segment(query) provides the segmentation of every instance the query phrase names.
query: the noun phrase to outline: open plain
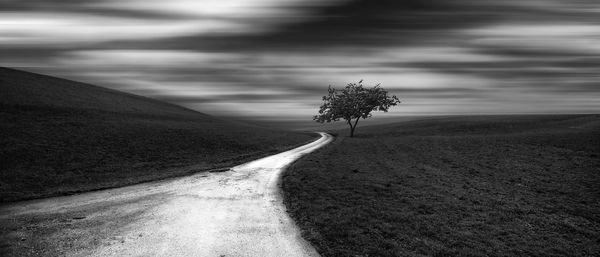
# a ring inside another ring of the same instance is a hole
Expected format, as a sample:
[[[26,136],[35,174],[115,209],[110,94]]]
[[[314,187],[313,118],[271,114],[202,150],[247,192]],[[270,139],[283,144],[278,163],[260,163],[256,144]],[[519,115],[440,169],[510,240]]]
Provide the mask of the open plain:
[[[600,133],[600,115],[508,115],[503,116],[464,116],[435,118],[359,128],[354,138],[347,137],[348,129],[338,131],[339,136],[334,143],[299,161],[290,167],[283,180],[286,204],[306,237],[323,256],[600,256]]]

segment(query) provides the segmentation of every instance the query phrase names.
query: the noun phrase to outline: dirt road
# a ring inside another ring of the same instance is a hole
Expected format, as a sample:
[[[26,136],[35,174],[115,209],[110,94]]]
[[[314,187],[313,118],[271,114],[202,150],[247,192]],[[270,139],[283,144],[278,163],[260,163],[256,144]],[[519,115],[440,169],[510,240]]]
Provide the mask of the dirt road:
[[[0,221],[2,225],[1,248],[6,255],[21,256],[37,255],[86,256],[318,256],[314,249],[300,237],[299,231],[285,212],[278,186],[279,177],[285,167],[296,159],[329,143],[333,139],[329,134],[321,133],[321,138],[309,144],[235,167],[225,172],[213,173],[203,173],[181,178],[77,195],[17,203],[0,208]]]

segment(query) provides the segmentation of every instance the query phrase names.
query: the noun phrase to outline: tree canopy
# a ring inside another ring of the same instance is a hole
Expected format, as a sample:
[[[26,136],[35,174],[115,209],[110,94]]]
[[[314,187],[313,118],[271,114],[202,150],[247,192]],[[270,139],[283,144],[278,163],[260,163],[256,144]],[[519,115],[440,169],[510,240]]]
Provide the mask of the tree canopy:
[[[323,97],[323,103],[320,107],[319,111],[319,115],[314,116],[314,120],[321,123],[338,121],[343,118],[350,127],[352,137],[354,136],[354,132],[359,120],[368,118],[372,116],[372,111],[380,111],[387,112],[389,108],[400,103],[399,99],[395,95],[389,96],[387,91],[380,87],[380,84],[370,88],[363,87],[362,80],[357,83],[349,83],[345,88],[338,90],[329,86],[327,95]]]

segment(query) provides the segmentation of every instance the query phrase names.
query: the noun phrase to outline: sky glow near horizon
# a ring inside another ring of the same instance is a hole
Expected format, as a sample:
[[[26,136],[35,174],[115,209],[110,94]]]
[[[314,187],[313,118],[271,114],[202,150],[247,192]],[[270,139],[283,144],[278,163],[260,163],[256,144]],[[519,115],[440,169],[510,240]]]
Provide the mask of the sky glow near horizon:
[[[479,0],[386,0],[376,1],[310,0],[178,0],[170,1],[148,0],[0,0],[0,65],[72,79],[164,100],[214,115],[261,117],[267,119],[309,119],[315,114],[329,84],[339,88],[363,78],[367,85],[380,84],[404,102],[387,116],[414,115],[536,113],[600,113],[600,2],[589,0],[514,0],[499,1]]]

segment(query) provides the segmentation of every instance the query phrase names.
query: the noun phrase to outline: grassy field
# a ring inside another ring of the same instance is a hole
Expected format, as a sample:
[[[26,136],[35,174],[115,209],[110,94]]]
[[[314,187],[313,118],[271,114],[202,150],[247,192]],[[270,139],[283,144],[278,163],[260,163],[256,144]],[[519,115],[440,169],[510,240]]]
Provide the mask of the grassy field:
[[[303,236],[313,244],[324,257],[331,256],[600,256],[600,115],[576,116],[506,116],[452,117],[359,128],[355,138],[348,138],[345,129],[333,144],[302,159],[289,168],[282,181],[286,204],[290,213],[303,230]]]
[[[310,141],[315,136],[269,129],[224,120],[159,101],[77,82],[0,67],[0,181],[0,198],[2,202],[66,194],[125,185],[236,165],[259,157]]]

